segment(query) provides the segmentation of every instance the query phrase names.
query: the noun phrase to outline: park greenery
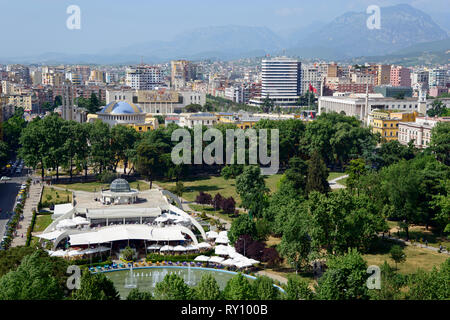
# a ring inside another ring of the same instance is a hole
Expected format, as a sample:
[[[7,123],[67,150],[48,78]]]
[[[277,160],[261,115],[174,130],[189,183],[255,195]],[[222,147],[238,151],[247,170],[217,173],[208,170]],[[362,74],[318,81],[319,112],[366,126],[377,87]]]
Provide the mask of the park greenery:
[[[443,240],[447,239],[450,229],[449,193],[450,189],[450,122],[439,123],[433,128],[430,148],[417,150],[412,143],[405,146],[396,141],[384,142],[355,118],[335,113],[326,113],[309,123],[293,119],[280,121],[260,120],[254,129],[279,129],[280,169],[282,176],[275,191],[270,192],[259,166],[246,164],[220,164],[209,166],[202,164],[174,164],[171,160],[171,152],[178,141],[171,141],[172,132],[179,127],[173,124],[140,134],[130,127],[120,126],[111,127],[101,121],[80,124],[72,121],[63,121],[56,113],[24,123],[19,113],[5,123],[4,130],[6,147],[0,145],[0,155],[17,151],[27,165],[40,170],[43,178],[47,169],[55,170],[58,179],[60,167],[66,169],[71,178],[74,173],[87,175],[89,169],[99,174],[116,172],[119,163],[124,163],[124,174],[138,173],[152,184],[157,179],[180,182],[199,173],[209,175],[221,175],[226,179],[234,179],[236,192],[241,202],[217,194],[199,193],[196,201],[234,215],[237,205],[243,211],[233,219],[228,234],[231,244],[265,263],[275,264],[284,259],[292,269],[292,273],[308,272],[315,261],[326,261],[326,270],[312,289],[299,280],[289,280],[286,291],[288,299],[364,299],[389,297],[407,299],[416,297],[420,299],[449,298],[448,293],[437,281],[448,282],[449,260],[431,272],[421,271],[405,276],[387,264],[383,266],[382,275],[386,280],[385,286],[375,295],[365,287],[367,263],[361,255],[377,252],[379,238],[389,232],[389,222],[396,222],[409,241],[411,227],[419,225],[432,230]],[[0,279],[0,292],[13,298],[38,297],[40,293],[32,292],[27,295],[7,289],[9,284],[24,276],[28,267],[37,269],[36,276],[51,287],[55,298],[64,296],[41,263],[42,256],[22,260],[27,263],[11,266],[12,274]],[[275,294],[269,290],[267,280],[259,280],[257,290],[244,278],[237,276],[219,293],[214,289],[210,298],[238,299],[275,298]],[[154,299],[192,299],[196,296],[207,297],[206,289],[192,290],[175,276],[171,276],[155,289]],[[107,281],[98,277],[85,276],[85,286],[74,298],[117,298]],[[332,191],[327,180],[330,170],[344,171],[349,175],[346,189]],[[405,258],[397,247],[390,252],[393,262],[401,264]],[[263,243],[270,236],[280,239],[275,247],[268,247]],[[103,287],[102,295],[96,295],[89,291],[97,285]],[[201,283],[204,287],[215,288],[213,281],[208,279]],[[149,294],[134,293],[135,298],[150,298]],[[218,125],[218,129],[225,135],[226,125]],[[184,185],[178,183],[178,193],[183,193]],[[436,293],[423,286],[436,288]],[[191,160],[195,156],[191,149]]]

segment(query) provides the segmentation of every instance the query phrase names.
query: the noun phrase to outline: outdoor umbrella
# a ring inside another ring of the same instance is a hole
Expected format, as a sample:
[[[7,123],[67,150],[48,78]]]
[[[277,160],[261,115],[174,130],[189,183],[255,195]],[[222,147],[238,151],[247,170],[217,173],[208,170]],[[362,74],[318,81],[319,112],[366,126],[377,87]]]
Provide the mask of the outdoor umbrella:
[[[194,261],[201,262],[208,262],[210,258],[206,256],[202,255],[198,256],[194,259]]]

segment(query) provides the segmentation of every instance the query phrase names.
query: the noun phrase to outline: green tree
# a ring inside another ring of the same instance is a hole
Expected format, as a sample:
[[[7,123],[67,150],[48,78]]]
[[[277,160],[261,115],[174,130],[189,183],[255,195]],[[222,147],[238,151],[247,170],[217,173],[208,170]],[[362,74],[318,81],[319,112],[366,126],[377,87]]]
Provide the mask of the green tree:
[[[193,293],[187,284],[185,284],[182,278],[175,274],[169,274],[164,277],[163,281],[157,283],[154,293],[154,298],[157,300],[191,300]]]
[[[91,156],[92,162],[99,171],[101,173],[111,167],[114,160],[111,145],[111,131],[109,125],[105,123],[100,120],[96,120],[93,124],[89,124],[89,142],[91,146]]]
[[[366,285],[366,282],[369,275],[366,273],[367,267],[367,263],[355,249],[349,249],[348,253],[342,256],[331,257],[327,262],[328,269],[319,280],[316,289],[317,299],[322,300],[343,300],[368,299],[368,289]]]
[[[396,270],[397,268],[397,264],[406,261],[406,256],[403,250],[403,248],[398,245],[393,245],[390,250],[390,255],[391,259],[395,262],[396,266]]]
[[[20,143],[21,147],[19,150],[19,155],[24,161],[26,165],[35,169],[40,163],[41,169],[41,176],[43,180],[44,174],[46,168],[47,168],[45,160],[47,156],[47,151],[50,147],[47,143],[46,131],[44,125],[44,121],[37,117],[31,121],[23,131],[20,137]]]
[[[137,288],[135,288],[131,290],[127,296],[126,300],[153,300],[153,296],[152,296],[151,292],[145,291],[141,291]]]
[[[309,287],[309,285],[307,281],[303,279],[301,279],[297,277],[290,276],[288,279],[286,290],[285,289],[286,295],[286,299],[289,300],[311,300],[315,297],[312,291]]]
[[[376,300],[396,300],[402,298],[402,294],[400,290],[404,283],[404,277],[401,275],[395,273],[394,268],[390,267],[386,260],[380,269],[381,273],[381,277],[380,281],[381,287],[379,290],[370,290],[369,292],[372,298]]]
[[[270,113],[274,108],[274,103],[272,99],[271,99],[268,94],[263,101],[261,108],[264,113]]]
[[[167,165],[170,159],[170,154],[164,152],[164,150],[168,145],[162,142],[158,142],[154,143],[148,139],[143,139],[138,145],[136,150],[137,154],[137,161],[136,165],[137,171],[145,177],[150,181],[150,188],[152,188],[152,184],[155,177],[162,172],[166,171]]]
[[[438,122],[433,128],[431,132],[430,148],[434,153],[439,161],[450,167],[450,122]]]
[[[301,269],[308,265],[309,260],[309,256],[311,252],[311,239],[308,233],[308,224],[307,215],[303,212],[302,207],[298,208],[290,214],[284,224],[282,240],[278,246],[278,251],[281,256],[285,257],[295,270],[297,274],[299,269]]]
[[[129,161],[130,149],[134,148],[136,142],[139,141],[140,136],[138,132],[131,127],[122,125],[115,125],[111,130],[111,150],[113,154],[114,159],[113,170],[115,172],[117,168],[119,162],[122,161],[124,166],[124,174],[126,174],[126,170],[128,166]]]
[[[262,216],[263,209],[265,206],[267,197],[268,189],[265,185],[264,179],[258,166],[246,166],[243,171],[241,175],[236,178],[236,191],[241,198],[242,202],[242,206],[247,209],[253,214],[257,217]]]
[[[450,276],[450,257],[440,266],[439,271],[435,266],[431,272],[427,272],[420,270],[409,278],[408,284],[409,290],[407,294],[407,298],[413,300],[449,300],[450,298],[449,282]]]
[[[431,108],[427,110],[427,115],[430,117],[436,117],[434,116],[440,117],[446,112],[446,108],[442,101],[438,99],[435,99],[432,104]]]
[[[2,168],[7,162],[9,158],[9,147],[7,143],[3,141],[0,141],[0,168]]]
[[[327,180],[329,172],[324,162],[320,156],[319,152],[314,152],[311,158],[308,162],[308,171],[306,185],[306,191],[308,194],[313,191],[317,191],[325,194],[329,192],[330,188],[329,184]]]
[[[195,295],[196,299],[201,300],[220,300],[222,296],[220,290],[219,286],[217,282],[214,277],[210,274],[204,274],[201,279],[199,283],[195,288]]]
[[[409,239],[409,224],[414,223],[421,222],[423,213],[421,203],[421,199],[423,192],[423,187],[421,183],[421,173],[414,169],[411,161],[402,160],[390,166],[382,169],[381,174],[381,183],[382,193],[380,196],[384,197],[385,201],[384,210],[387,217],[396,218],[402,221],[402,225],[405,230],[407,239]]]
[[[253,290],[257,300],[278,300],[280,296],[279,291],[273,284],[273,280],[266,276],[260,276],[256,278],[256,280],[252,282]]]
[[[253,289],[251,285],[247,279],[240,273],[239,273],[229,280],[226,285],[223,292],[225,300],[251,300],[255,298],[255,294]]]
[[[119,300],[120,298],[119,293],[114,286],[113,282],[107,278],[104,274],[100,273],[92,274],[90,271],[86,270],[82,273],[80,289],[73,291],[72,296],[73,300]]]
[[[27,124],[24,118],[23,119],[24,112],[23,108],[17,108],[12,116],[6,121],[1,124],[3,132],[3,141],[6,142],[9,147],[9,156],[11,156],[18,150],[20,146],[20,142],[19,140],[23,131]]]
[[[256,238],[256,227],[255,223],[252,218],[245,214],[241,214],[238,218],[234,219],[228,232],[228,237],[231,244],[234,244],[241,235],[248,235],[252,237],[253,239]]]
[[[53,267],[45,258],[44,260],[39,252],[35,252],[30,255],[24,257],[18,268],[9,272],[0,278],[0,300],[58,300],[63,298],[63,291],[57,279],[53,274]]]
[[[347,180],[347,186],[350,190],[354,190],[356,187],[361,176],[366,174],[367,170],[366,165],[364,159],[358,158],[360,159],[351,160],[349,164],[346,169],[346,172],[349,176]]]

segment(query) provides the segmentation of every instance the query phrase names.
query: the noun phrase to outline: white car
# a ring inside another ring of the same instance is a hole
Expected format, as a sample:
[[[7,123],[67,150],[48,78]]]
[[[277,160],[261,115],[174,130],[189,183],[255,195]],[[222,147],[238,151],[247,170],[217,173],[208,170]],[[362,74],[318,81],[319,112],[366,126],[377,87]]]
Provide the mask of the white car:
[[[11,180],[11,178],[6,176],[2,176],[0,179],[0,181],[4,181]]]

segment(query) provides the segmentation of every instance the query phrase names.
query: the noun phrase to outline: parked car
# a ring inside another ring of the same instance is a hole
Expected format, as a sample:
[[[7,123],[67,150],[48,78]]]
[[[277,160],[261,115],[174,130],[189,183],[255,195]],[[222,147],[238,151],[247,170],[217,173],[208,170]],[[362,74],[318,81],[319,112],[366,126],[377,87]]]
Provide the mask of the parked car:
[[[2,176],[0,179],[0,181],[4,181],[11,180],[11,178],[6,176]]]

